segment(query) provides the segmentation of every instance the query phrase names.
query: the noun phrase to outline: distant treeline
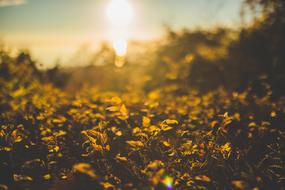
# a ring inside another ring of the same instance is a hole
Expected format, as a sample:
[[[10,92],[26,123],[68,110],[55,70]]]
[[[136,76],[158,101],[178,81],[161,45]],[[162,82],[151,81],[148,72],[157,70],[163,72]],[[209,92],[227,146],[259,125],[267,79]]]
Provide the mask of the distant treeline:
[[[169,33],[169,43],[159,49],[159,59],[153,67],[153,81],[149,83],[158,85],[175,82],[181,84],[186,82],[191,86],[199,89],[205,91],[222,86],[230,90],[242,90],[251,84],[257,88],[256,90],[260,91],[262,81],[270,84],[276,94],[285,94],[285,35],[285,1],[279,0],[272,1],[268,0],[249,0],[244,3],[245,9],[247,5],[253,12],[257,7],[261,8],[261,12],[251,25],[240,29],[237,33],[228,29],[220,28],[213,31],[195,31],[193,32],[185,31],[178,33],[171,31]],[[173,77],[167,77],[166,72],[173,72]],[[187,66],[187,61],[193,62]],[[178,67],[176,63],[180,63]]]

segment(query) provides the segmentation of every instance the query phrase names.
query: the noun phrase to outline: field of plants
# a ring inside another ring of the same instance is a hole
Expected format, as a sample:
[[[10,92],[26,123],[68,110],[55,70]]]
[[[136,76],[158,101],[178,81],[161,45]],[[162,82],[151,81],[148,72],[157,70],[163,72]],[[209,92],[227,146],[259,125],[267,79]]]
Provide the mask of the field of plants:
[[[281,189],[285,187],[284,167],[285,149],[285,133],[284,129],[285,117],[285,98],[272,98],[270,87],[266,88],[266,93],[261,96],[252,95],[250,87],[243,92],[228,92],[222,88],[203,94],[190,90],[182,94],[172,93],[171,89],[163,88],[157,88],[147,93],[131,92],[103,92],[92,88],[82,89],[75,93],[56,88],[50,83],[38,80],[35,73],[30,70],[11,63],[6,67],[2,64],[0,82],[0,185],[0,190],[42,189],[73,190],[114,189],[118,190],[137,189],[175,190],[198,189],[249,189],[253,190],[270,189]]]

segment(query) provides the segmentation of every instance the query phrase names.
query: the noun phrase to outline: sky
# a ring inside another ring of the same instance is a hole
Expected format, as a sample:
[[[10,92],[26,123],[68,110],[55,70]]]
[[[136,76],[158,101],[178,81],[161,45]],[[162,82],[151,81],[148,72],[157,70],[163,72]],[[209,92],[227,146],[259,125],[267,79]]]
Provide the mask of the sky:
[[[110,41],[112,37],[118,30],[111,25],[106,15],[106,10],[108,3],[112,0],[8,0],[0,0],[0,40],[8,46],[12,48],[25,49],[29,49],[34,57],[47,66],[52,66],[55,62],[59,58],[66,62],[71,55],[75,53],[78,48],[84,44],[91,44],[92,47],[97,47],[101,41]],[[146,40],[157,39],[163,34],[163,26],[167,25],[177,29],[186,28],[209,27],[218,25],[231,26],[239,25],[241,0],[128,0],[133,10],[134,16],[131,22],[124,30],[128,39]]]

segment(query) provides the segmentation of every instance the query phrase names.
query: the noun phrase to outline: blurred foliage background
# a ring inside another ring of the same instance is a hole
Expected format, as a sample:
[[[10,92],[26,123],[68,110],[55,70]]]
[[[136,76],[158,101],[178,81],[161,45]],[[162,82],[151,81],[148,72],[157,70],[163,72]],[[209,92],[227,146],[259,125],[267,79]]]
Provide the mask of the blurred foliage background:
[[[84,46],[80,48],[72,61],[77,62],[84,61],[87,66],[79,67],[61,68],[59,64],[52,69],[44,70],[37,69],[37,63],[33,61],[28,52],[23,52],[16,56],[10,56],[3,46],[1,52],[1,63],[0,68],[1,78],[9,79],[16,75],[25,74],[20,76],[21,80],[29,80],[35,76],[43,81],[51,81],[55,86],[72,91],[85,87],[95,86],[101,90],[116,91],[124,92],[132,90],[148,92],[157,88],[165,88],[175,93],[182,93],[190,88],[205,92],[221,87],[231,91],[242,91],[252,84],[255,93],[262,94],[265,88],[264,83],[270,84],[275,96],[284,95],[285,75],[284,56],[285,43],[284,38],[285,28],[285,3],[281,0],[245,0],[241,12],[250,11],[254,13],[258,12],[253,22],[249,25],[237,29],[223,28],[217,28],[210,30],[190,30],[174,31],[170,28],[166,28],[165,37],[161,40],[150,42],[131,42],[125,60],[125,66],[121,68],[114,67],[116,56],[113,49],[106,43],[102,44],[99,51],[87,54]],[[24,70],[25,72],[18,72]]]

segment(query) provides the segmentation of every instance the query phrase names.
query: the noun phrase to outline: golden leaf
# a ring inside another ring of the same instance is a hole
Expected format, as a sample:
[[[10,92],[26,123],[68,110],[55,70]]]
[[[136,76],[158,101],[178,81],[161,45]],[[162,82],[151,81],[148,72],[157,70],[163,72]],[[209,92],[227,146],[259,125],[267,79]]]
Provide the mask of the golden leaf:
[[[159,99],[160,95],[160,91],[156,90],[157,91],[153,91],[148,94],[148,98],[152,100],[154,100]]]
[[[110,106],[112,107],[108,107],[106,110],[111,112],[115,112],[119,111],[119,107],[117,106]]]
[[[162,130],[164,131],[168,131],[174,128],[171,127],[171,126],[163,125]]]
[[[112,97],[110,101],[111,103],[116,104],[121,104],[122,102],[122,100],[118,97]]]
[[[58,130],[60,131],[54,133],[55,136],[57,137],[66,135],[66,132],[62,130]]]
[[[10,147],[1,147],[0,149],[2,152],[2,150],[6,152],[9,152],[13,149]]]
[[[156,127],[158,126],[152,125],[147,129],[151,132],[155,132],[160,130],[160,128]]]
[[[215,120],[216,121],[212,121],[210,124],[210,125],[212,128],[217,126],[219,122]]]
[[[140,141],[126,141],[126,144],[127,142],[130,146],[135,147],[142,147],[145,145]]]
[[[211,182],[211,180],[208,176],[204,175],[198,175],[200,176],[196,176],[195,179],[200,181]]]
[[[60,148],[58,147],[60,146],[56,146],[53,148],[53,152],[58,152]]]
[[[74,171],[77,172],[85,174],[91,177],[91,178],[95,178],[97,177],[93,169],[90,164],[86,163],[78,163],[74,165],[73,168]]]
[[[14,174],[13,177],[14,181],[18,182],[19,181],[33,181],[33,178],[29,176],[23,175]]]
[[[276,117],[277,115],[275,111],[272,111],[270,114],[271,117]]]
[[[24,139],[22,138],[21,135],[20,136],[18,130],[13,130],[13,133],[12,131],[11,135],[15,143],[20,142]]]
[[[48,180],[52,179],[51,178],[51,175],[49,174],[47,174],[43,176],[43,179]]]
[[[100,184],[102,185],[104,189],[114,188],[114,185],[110,184],[112,183],[106,182],[101,182]]]
[[[250,127],[256,127],[256,123],[255,122],[251,122],[247,125]]]
[[[1,138],[5,136],[5,131],[4,130],[0,130],[0,136]]]
[[[15,98],[25,95],[26,91],[24,87],[21,87],[15,91],[12,93],[11,92],[11,96]]]
[[[54,139],[54,137],[52,136],[48,136],[46,137],[42,137],[41,140],[47,142],[55,140]]]
[[[240,189],[246,189],[246,183],[243,181],[239,180],[235,180],[231,182],[233,183],[232,184],[235,188]]]
[[[133,134],[136,134],[141,132],[141,129],[139,127],[135,127],[133,130]]]
[[[127,158],[122,156],[121,157],[119,153],[116,157],[117,160],[122,161],[127,161]]]
[[[165,123],[168,125],[174,124],[178,124],[178,121],[173,119],[167,119],[162,122]]]
[[[128,111],[125,105],[126,104],[123,104],[120,109],[120,113],[123,115],[127,115],[128,113]]]
[[[52,120],[52,122],[58,124],[66,122],[68,120],[63,116],[59,116],[59,117]]]
[[[229,143],[227,143],[223,145],[220,147],[221,154],[222,153],[224,158],[228,158],[230,156],[231,152],[231,144]]]
[[[169,147],[170,147],[171,144],[169,142],[165,141],[162,142],[164,146]]]
[[[160,160],[153,160],[155,161],[151,161],[147,166],[147,169],[150,170],[155,170],[159,168],[164,166],[164,163]]]
[[[151,119],[145,116],[143,116],[142,121],[143,128],[144,127],[148,127],[150,125]]]

